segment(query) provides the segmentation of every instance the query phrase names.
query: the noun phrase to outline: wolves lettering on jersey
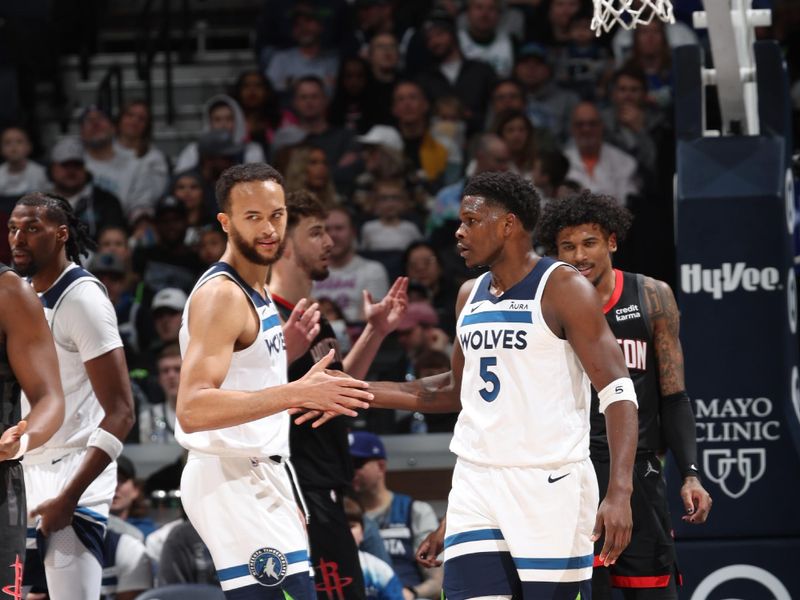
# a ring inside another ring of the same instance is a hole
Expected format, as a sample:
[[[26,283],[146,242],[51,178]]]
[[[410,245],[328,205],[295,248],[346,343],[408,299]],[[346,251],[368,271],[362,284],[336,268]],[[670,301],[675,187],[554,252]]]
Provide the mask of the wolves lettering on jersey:
[[[480,464],[502,466],[534,466],[560,464],[588,458],[589,382],[570,345],[555,335],[544,321],[541,310],[541,298],[550,275],[556,268],[569,266],[543,257],[525,278],[497,298],[490,293],[491,274],[487,273],[476,280],[473,290],[458,318],[457,338],[464,355],[461,394],[462,408],[450,449],[460,457]]]
[[[198,289],[213,278],[223,276],[237,283],[249,300],[261,323],[261,334],[249,347],[233,352],[230,365],[220,388],[241,391],[255,391],[287,383],[287,370],[285,345],[280,318],[275,305],[266,291],[266,296],[258,292],[245,282],[233,267],[222,261],[213,265],[198,281],[185,306],[179,336],[181,354],[185,355],[189,340],[188,320],[192,301]],[[175,436],[178,443],[190,450],[224,456],[256,456],[289,455],[289,418],[286,411],[239,425],[208,431],[201,431],[187,434],[176,424]]]

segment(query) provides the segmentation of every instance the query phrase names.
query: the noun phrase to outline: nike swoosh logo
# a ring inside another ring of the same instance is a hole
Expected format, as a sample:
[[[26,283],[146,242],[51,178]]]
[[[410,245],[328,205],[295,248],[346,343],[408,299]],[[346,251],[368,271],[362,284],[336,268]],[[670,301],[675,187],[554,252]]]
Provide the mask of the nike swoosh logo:
[[[472,313],[481,306],[482,303],[478,303],[474,305],[473,305],[470,310],[470,313]]]
[[[62,460],[63,460],[64,457],[60,457],[62,458],[53,459],[51,463],[52,465],[56,464]]]
[[[554,478],[552,475],[548,476],[548,483],[553,483],[558,481],[564,478],[570,474],[569,472],[565,474]]]

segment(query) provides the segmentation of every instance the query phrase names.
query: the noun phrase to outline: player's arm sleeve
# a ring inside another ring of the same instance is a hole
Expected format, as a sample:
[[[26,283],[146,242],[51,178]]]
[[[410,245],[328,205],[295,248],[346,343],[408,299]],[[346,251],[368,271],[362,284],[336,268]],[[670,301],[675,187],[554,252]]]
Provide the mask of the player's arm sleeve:
[[[668,447],[673,454],[682,477],[693,476],[699,476],[699,469],[697,465],[697,449],[695,420],[690,400],[686,392],[679,392],[662,398],[660,410],[661,427]]]
[[[54,337],[60,341],[66,341],[66,346],[73,345],[85,363],[123,345],[119,333],[116,315],[112,304],[99,286],[92,282],[85,282],[78,285],[69,292],[70,298],[60,305],[54,327]]]
[[[118,579],[117,592],[143,591],[152,588],[153,583],[152,576],[152,567],[144,546],[141,542],[126,534],[121,534],[117,549],[117,564],[121,567]]]
[[[392,570],[391,576],[386,582],[384,586],[379,591],[378,600],[404,600],[403,591],[403,586],[396,574]]]

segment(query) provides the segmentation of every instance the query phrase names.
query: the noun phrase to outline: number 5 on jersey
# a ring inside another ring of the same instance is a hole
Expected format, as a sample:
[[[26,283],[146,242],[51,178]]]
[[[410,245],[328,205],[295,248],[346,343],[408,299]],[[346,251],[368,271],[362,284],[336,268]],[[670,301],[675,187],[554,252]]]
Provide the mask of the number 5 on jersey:
[[[500,381],[496,373],[489,370],[497,365],[497,357],[482,357],[480,360],[480,376],[488,385],[479,391],[480,395],[484,401],[491,402],[496,399],[500,391]]]

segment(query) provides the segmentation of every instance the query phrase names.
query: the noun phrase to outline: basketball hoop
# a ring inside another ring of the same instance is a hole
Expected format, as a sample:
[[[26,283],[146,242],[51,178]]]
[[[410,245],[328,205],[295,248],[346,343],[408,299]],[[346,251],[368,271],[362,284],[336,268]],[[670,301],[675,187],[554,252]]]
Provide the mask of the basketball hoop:
[[[667,23],[674,23],[673,7],[670,0],[594,0],[594,12],[591,27],[599,37],[603,32],[608,32],[617,24],[626,29],[632,29],[641,24],[648,24],[656,17]]]

